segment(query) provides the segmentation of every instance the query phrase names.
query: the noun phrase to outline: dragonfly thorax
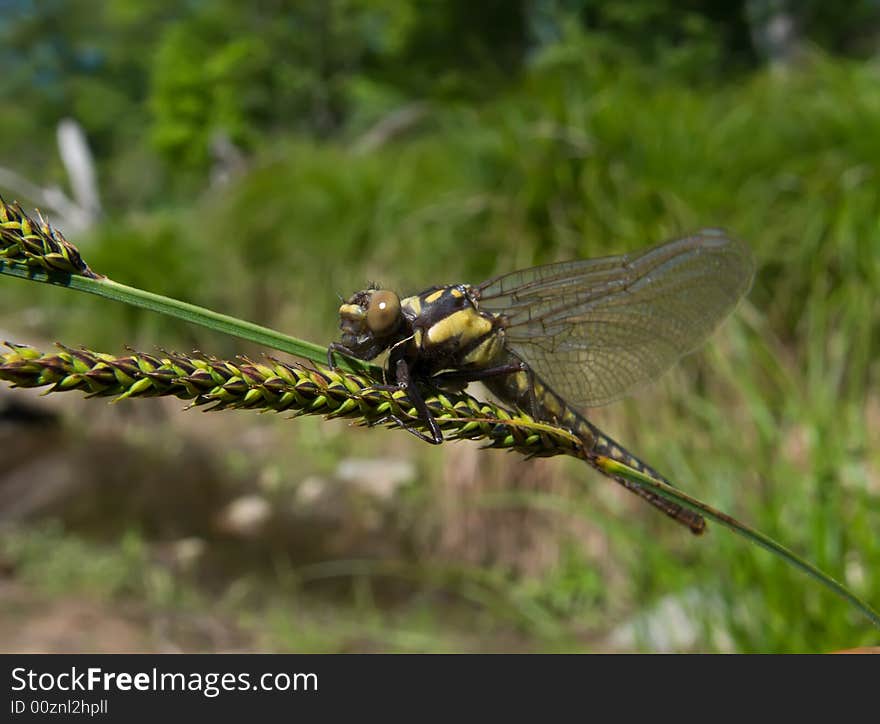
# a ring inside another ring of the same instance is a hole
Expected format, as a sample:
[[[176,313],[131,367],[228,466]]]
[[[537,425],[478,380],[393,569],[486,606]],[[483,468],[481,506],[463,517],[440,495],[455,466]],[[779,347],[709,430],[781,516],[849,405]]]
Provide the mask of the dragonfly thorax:
[[[433,373],[445,368],[481,368],[493,364],[503,345],[503,331],[499,318],[478,308],[478,290],[468,285],[460,284],[448,286],[429,288],[421,293],[401,300],[402,313],[413,331],[409,345],[409,356],[426,372]]]

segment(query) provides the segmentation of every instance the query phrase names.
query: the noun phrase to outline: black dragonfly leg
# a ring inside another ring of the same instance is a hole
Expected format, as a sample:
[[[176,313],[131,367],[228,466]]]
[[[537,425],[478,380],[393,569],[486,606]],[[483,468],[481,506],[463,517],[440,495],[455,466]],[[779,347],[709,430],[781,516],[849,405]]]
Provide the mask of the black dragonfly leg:
[[[432,444],[441,444],[444,439],[442,433],[436,420],[430,411],[416,384],[412,381],[408,364],[404,359],[398,359],[395,366],[395,376],[396,384],[388,384],[387,370],[384,371],[386,384],[372,386],[373,389],[391,391],[404,390],[418,412],[420,417],[430,429],[431,436],[426,435],[412,426],[395,414],[390,414],[387,419],[391,419],[404,429],[421,439]],[[335,354],[341,354],[357,358],[353,351],[339,343],[335,342],[328,345],[328,366],[332,369],[336,369]]]
[[[337,342],[329,343],[327,350],[327,357],[328,367],[336,371],[337,367],[335,360],[335,355],[340,354],[351,357],[355,357],[354,352],[343,345]]]
[[[512,374],[522,371],[527,370],[526,366],[520,363],[497,366],[481,370],[463,371],[448,370],[432,376],[431,381],[438,384],[453,383],[465,383],[477,381],[497,376]]]
[[[500,365],[497,367],[492,367],[482,370],[470,370],[466,371],[448,370],[436,374],[431,377],[431,382],[437,385],[456,384],[460,384],[464,385],[470,382],[476,382],[503,375],[510,375],[520,372],[528,372],[529,368],[520,362],[514,364]]]
[[[535,375],[531,368],[523,362],[501,365],[482,370],[466,371],[445,371],[433,376],[431,380],[437,384],[452,383],[465,383],[483,380],[498,376],[508,375],[523,372],[529,377],[527,386],[528,394],[528,413],[537,420],[542,418],[535,391]],[[522,404],[523,400],[519,400],[517,404]]]
[[[432,444],[441,444],[444,440],[442,433],[436,419],[430,411],[415,382],[411,379],[410,370],[406,360],[401,359],[396,362],[395,371],[397,385],[391,388],[404,390],[418,413],[419,417],[429,428],[431,432],[431,437],[413,427],[396,415],[392,414],[389,417],[403,428],[417,437]]]

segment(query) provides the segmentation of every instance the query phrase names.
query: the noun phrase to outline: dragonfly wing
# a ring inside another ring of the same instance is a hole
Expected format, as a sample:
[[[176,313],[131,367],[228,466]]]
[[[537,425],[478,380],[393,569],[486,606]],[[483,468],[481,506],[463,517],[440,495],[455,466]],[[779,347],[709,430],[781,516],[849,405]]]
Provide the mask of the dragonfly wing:
[[[718,230],[709,229],[636,254],[552,264],[506,274],[480,285],[480,308],[507,317],[507,346],[562,396],[578,408],[595,407],[623,397],[635,387],[660,375],[682,356],[702,343],[749,289],[755,269],[749,247]]]

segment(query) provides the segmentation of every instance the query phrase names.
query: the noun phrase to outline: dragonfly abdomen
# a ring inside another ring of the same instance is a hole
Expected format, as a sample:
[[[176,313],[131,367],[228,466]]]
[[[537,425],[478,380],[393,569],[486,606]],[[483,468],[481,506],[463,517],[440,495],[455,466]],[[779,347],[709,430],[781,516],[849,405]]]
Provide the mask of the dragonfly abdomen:
[[[522,371],[517,373],[486,379],[483,383],[499,398],[532,414],[536,417],[566,427],[580,439],[583,444],[585,460],[600,472],[641,497],[681,524],[686,525],[695,535],[705,531],[706,524],[702,516],[686,508],[664,498],[628,479],[608,473],[594,462],[596,456],[604,456],[635,469],[670,486],[671,482],[604,433],[573,408],[531,371]],[[509,362],[518,360],[511,354]]]
[[[572,415],[577,418],[577,424],[572,430],[584,441],[592,439],[592,455],[601,455],[624,464],[666,484],[674,487],[672,483],[654,469],[639,459],[618,443],[600,431],[597,427],[575,412],[571,411]],[[610,474],[592,462],[589,453],[587,460],[598,470],[646,500],[670,517],[687,526],[696,535],[704,532],[706,525],[704,518],[693,511],[666,499],[628,479]]]

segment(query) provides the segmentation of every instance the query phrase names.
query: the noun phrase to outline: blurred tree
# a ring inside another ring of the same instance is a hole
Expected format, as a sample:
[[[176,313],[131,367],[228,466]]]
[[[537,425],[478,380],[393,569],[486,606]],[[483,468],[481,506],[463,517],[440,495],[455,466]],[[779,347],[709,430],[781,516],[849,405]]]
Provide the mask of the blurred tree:
[[[114,3],[98,4],[84,0],[5,0],[0,18],[0,59],[4,72],[0,78],[0,95],[17,100],[14,109],[23,109],[30,120],[31,136],[42,133],[46,141],[62,117],[71,116],[84,125],[97,152],[102,155],[119,149],[126,125],[132,114],[141,115],[140,104],[145,94],[155,44],[163,22],[178,4],[167,0],[123,0]],[[20,144],[20,140],[0,135],[1,143]],[[0,111],[4,116],[10,105],[5,103]]]
[[[485,93],[487,86],[502,84],[516,78],[529,45],[527,16],[530,4],[524,0],[486,0],[477,4],[466,0],[432,0],[413,4],[414,8],[408,34],[401,46],[399,56],[387,59],[395,61],[394,66],[383,70],[397,83],[420,96],[436,95],[440,92],[464,92],[477,97]]]
[[[756,48],[765,60],[787,62],[793,60],[801,43],[806,39],[831,53],[861,57],[866,57],[876,54],[880,37],[880,3],[876,0],[856,0],[846,3],[844,11],[841,5],[817,0],[747,0],[745,4]]]
[[[220,22],[187,19],[173,24],[164,35],[156,53],[150,102],[153,117],[152,138],[158,150],[181,166],[204,166],[209,159],[210,141],[220,131],[235,144],[247,146],[253,141],[256,125],[269,111],[269,80],[266,76],[270,57],[265,41],[256,33],[241,32],[230,38],[227,26]]]
[[[838,54],[873,55],[880,30],[880,1],[857,0],[842,7],[816,0],[740,0],[723,4],[708,0],[629,0],[625,3],[596,0],[361,0],[258,0],[246,4],[228,0],[123,0],[98,4],[84,0],[0,0],[0,93],[16,102],[0,105],[0,162],[44,183],[61,180],[63,171],[52,153],[51,137],[60,118],[73,117],[83,126],[106,184],[108,209],[175,196],[182,199],[205,184],[213,144],[249,152],[276,142],[277,135],[291,131],[323,138],[361,133],[385,116],[414,101],[480,102],[510,87],[530,60],[550,56],[574,27],[599,51],[590,61],[613,68],[634,63],[648,64],[666,77],[716,80],[781,56],[807,41]],[[166,163],[164,171],[156,163],[156,150]]]
[[[423,98],[451,93],[477,95],[493,82],[506,82],[519,69],[526,47],[523,3],[493,1],[475,5],[461,0],[425,2],[382,0],[333,0],[321,3],[310,0],[248,4],[223,0],[198,6],[197,10],[169,26],[161,39],[154,66],[151,106],[154,117],[153,137],[159,149],[169,157],[199,166],[207,161],[209,139],[220,129],[237,143],[250,147],[260,131],[276,128],[293,128],[321,136],[337,134],[351,116],[363,111],[356,103],[374,103],[384,113],[408,98]]]
[[[532,33],[542,47],[561,41],[564,34],[564,21],[575,19],[579,28],[590,34],[618,59],[651,63],[664,73],[692,77],[729,73],[754,63],[748,21],[743,2],[716,3],[709,0],[635,0],[624,3],[604,2],[600,0],[532,0],[530,17]]]
[[[66,175],[56,152],[54,137],[58,122],[69,116],[81,124],[99,165],[99,174],[140,143],[147,117],[144,102],[155,43],[165,19],[176,12],[177,3],[165,0],[122,0],[112,3],[95,3],[84,0],[4,0],[0,5],[0,96],[16,101],[0,104],[0,162],[41,184],[62,184]],[[110,209],[120,201],[119,194],[109,193]],[[143,185],[143,168],[135,169]]]

